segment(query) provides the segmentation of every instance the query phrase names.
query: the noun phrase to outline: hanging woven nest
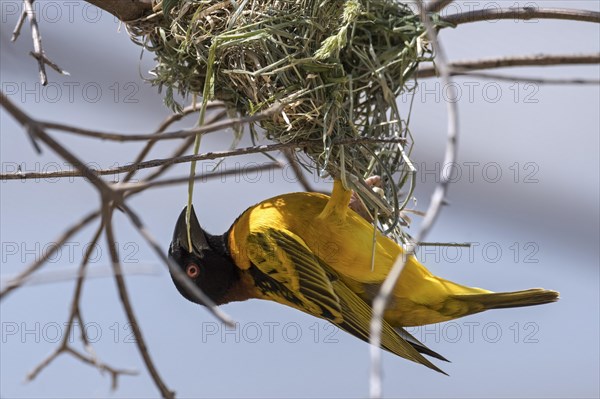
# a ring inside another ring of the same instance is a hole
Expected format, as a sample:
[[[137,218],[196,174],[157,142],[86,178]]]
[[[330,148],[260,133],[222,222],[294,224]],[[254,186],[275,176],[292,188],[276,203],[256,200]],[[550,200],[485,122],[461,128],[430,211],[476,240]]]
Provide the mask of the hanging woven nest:
[[[157,64],[153,71],[153,83],[166,92],[165,102],[176,110],[180,107],[173,98],[174,93],[199,95],[204,101],[219,100],[240,115],[251,115],[279,104],[279,111],[271,118],[259,121],[250,129],[256,136],[259,126],[268,139],[281,143],[302,142],[296,152],[304,152],[311,161],[302,163],[320,174],[327,173],[345,178],[354,189],[361,185],[356,183],[373,174],[385,176],[387,198],[394,198],[392,207],[383,205],[367,193],[364,199],[370,209],[385,208],[383,213],[396,218],[403,205],[398,205],[396,190],[407,181],[411,170],[405,167],[413,143],[406,124],[410,110],[400,110],[395,99],[405,91],[420,61],[432,61],[432,55],[426,43],[424,26],[407,5],[391,0],[261,0],[212,0],[190,1],[165,0],[155,5],[156,14],[128,27],[138,41],[155,54]]]

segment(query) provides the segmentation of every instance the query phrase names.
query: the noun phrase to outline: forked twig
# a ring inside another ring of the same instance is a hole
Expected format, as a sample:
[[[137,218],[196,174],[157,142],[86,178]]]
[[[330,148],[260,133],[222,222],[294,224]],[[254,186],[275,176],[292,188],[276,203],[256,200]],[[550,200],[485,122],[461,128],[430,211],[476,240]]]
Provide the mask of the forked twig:
[[[96,243],[104,227],[119,295],[127,317],[132,327],[139,351],[148,371],[163,397],[170,398],[174,396],[160,376],[150,356],[131,304],[114,244],[114,234],[112,228],[113,209],[118,206],[125,209],[144,237],[163,260],[166,258],[162,251],[141,224],[138,217],[130,211],[122,201],[131,194],[119,189],[117,185],[104,182],[96,171],[91,170],[75,155],[47,134],[43,125],[26,114],[0,92],[0,105],[21,124],[33,139],[41,141],[65,160],[73,164],[80,174],[86,177],[97,189],[100,195],[102,204],[102,224],[93,239]],[[112,380],[112,387],[116,386],[118,376],[122,374],[133,374],[133,371],[113,368],[99,361],[92,348],[82,326],[80,324],[82,340],[88,355],[82,353],[67,345],[70,334],[66,336],[60,346],[34,368],[28,375],[28,379],[33,379],[60,354],[69,353],[84,362],[96,366],[99,370],[110,372]],[[79,305],[82,287],[86,275],[85,270],[93,244],[88,249],[81,266],[75,290],[68,324],[72,327],[75,319],[82,320]],[[53,252],[48,251],[45,255],[22,272],[0,293],[3,297],[9,292],[21,286],[32,273],[39,269]],[[52,249],[54,251],[84,226],[99,216],[100,211],[90,214],[79,223],[72,227],[60,238],[57,246]],[[205,302],[211,311],[225,323],[232,324],[229,318],[212,304],[200,290],[196,287],[199,294],[204,296]],[[164,165],[148,179],[153,179],[165,171],[171,165]],[[184,145],[176,151],[180,153],[186,149]],[[167,120],[164,126],[171,124]],[[142,160],[143,155],[137,157]]]
[[[120,369],[112,367],[100,361],[91,348],[80,314],[79,304],[83,285],[86,275],[86,271],[92,251],[98,240],[103,230],[103,224],[101,223],[94,236],[91,243],[86,250],[80,266],[76,286],[71,305],[70,312],[66,328],[67,332],[64,336],[59,346],[49,355],[45,358],[27,374],[26,379],[28,381],[35,379],[39,373],[61,354],[65,353],[69,354],[83,362],[93,366],[102,372],[108,372],[111,377],[111,389],[116,390],[118,383],[118,377],[121,375],[134,375],[138,374],[136,370]],[[73,333],[73,326],[76,318],[79,318],[79,323],[81,338],[87,351],[92,353],[86,356],[70,346],[69,343]]]
[[[59,73],[65,75],[69,75],[69,73],[63,70],[46,56],[43,50],[41,36],[35,12],[33,6],[34,0],[23,0],[23,10],[18,20],[12,35],[11,40],[14,41],[18,38],[26,16],[29,21],[32,35],[34,51],[30,52],[30,53],[38,62],[40,81],[43,86],[47,85],[48,81],[45,66],[47,65]]]

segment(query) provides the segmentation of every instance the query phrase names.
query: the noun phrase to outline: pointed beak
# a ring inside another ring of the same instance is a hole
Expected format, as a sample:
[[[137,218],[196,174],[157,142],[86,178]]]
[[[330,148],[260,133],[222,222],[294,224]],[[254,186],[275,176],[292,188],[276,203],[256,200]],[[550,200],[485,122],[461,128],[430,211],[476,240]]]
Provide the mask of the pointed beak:
[[[183,209],[176,223],[173,235],[171,246],[172,250],[177,249],[182,249],[190,253],[200,254],[200,250],[206,247],[207,243],[205,235],[200,225],[194,210],[193,205],[191,209],[190,226],[190,231],[192,244],[192,248],[190,250],[188,243],[188,238],[186,216],[187,207]]]

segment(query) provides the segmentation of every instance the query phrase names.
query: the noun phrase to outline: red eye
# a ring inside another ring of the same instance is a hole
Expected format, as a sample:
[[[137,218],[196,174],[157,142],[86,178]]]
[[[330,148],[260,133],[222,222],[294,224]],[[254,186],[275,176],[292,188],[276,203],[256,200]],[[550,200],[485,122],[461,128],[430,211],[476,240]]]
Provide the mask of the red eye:
[[[186,269],[186,274],[191,278],[196,278],[199,274],[199,268],[196,264],[192,263],[188,265]]]

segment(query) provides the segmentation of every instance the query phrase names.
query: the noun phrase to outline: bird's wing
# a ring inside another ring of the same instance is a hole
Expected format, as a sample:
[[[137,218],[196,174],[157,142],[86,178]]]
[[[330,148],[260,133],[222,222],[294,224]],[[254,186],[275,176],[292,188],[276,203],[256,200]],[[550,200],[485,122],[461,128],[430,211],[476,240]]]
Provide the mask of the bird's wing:
[[[342,317],[340,305],[338,298],[332,287],[330,279],[319,263],[316,257],[300,237],[288,230],[268,228],[259,232],[252,232],[247,239],[247,252],[248,257],[257,270],[250,269],[256,285],[266,296],[276,301],[280,299],[313,315],[333,321],[339,321]]]
[[[334,271],[311,251],[301,238],[288,230],[268,229],[263,231],[251,233],[248,237],[248,256],[258,271],[254,272],[250,269],[258,288],[277,302],[279,298],[310,314],[326,319],[358,338],[368,342],[370,333],[371,307],[359,297],[339,279]],[[411,343],[397,333],[388,323],[383,321],[382,347],[397,355],[424,365],[439,372],[443,372],[420,354]],[[419,343],[421,348],[437,357],[443,358]],[[415,338],[409,337],[416,342]]]
[[[340,279],[333,282],[334,289],[340,300],[342,309],[343,321],[338,326],[364,341],[369,342],[370,326],[372,315],[372,308],[366,303],[344,284]],[[445,360],[442,356],[431,350],[414,338],[406,331],[402,330],[402,336],[387,322],[383,319],[381,342],[383,348],[399,356],[423,365],[441,373],[447,374],[432,363],[418,352],[422,352],[440,359]]]

